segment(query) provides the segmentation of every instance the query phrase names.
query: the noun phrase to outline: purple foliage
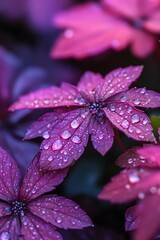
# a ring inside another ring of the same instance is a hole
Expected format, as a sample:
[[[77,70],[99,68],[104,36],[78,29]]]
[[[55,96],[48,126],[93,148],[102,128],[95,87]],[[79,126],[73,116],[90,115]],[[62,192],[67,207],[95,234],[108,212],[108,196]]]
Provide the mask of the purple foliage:
[[[0,148],[0,170],[1,174],[0,183],[0,239],[10,240],[16,240],[20,239],[29,240],[38,240],[43,239],[48,240],[52,239],[57,240],[63,239],[55,227],[67,229],[69,228],[74,229],[81,229],[92,225],[91,221],[84,211],[80,209],[80,207],[71,200],[55,195],[42,195],[52,190],[62,182],[68,171],[68,169],[64,169],[55,171],[44,171],[38,167],[39,155],[34,158],[22,182],[20,180],[20,172],[15,161],[12,158],[6,151]]]
[[[55,86],[37,91],[21,97],[18,101],[11,106],[9,110],[25,109],[54,108],[54,111],[43,116],[30,127],[26,135],[26,139],[41,136],[44,138],[40,148],[42,152],[40,160],[40,166],[50,170],[66,167],[81,156],[88,141],[89,135],[91,133],[91,138],[94,148],[103,155],[110,149],[113,143],[114,132],[113,127],[117,128],[123,132],[128,136],[136,140],[154,142],[155,140],[150,120],[144,112],[135,107],[149,107],[151,108],[160,106],[160,94],[153,91],[146,90],[145,88],[133,88],[129,90],[129,86],[140,76],[142,70],[141,66],[116,69],[108,74],[104,78],[99,74],[88,72],[83,76],[76,87],[70,84],[63,83],[60,88]]]

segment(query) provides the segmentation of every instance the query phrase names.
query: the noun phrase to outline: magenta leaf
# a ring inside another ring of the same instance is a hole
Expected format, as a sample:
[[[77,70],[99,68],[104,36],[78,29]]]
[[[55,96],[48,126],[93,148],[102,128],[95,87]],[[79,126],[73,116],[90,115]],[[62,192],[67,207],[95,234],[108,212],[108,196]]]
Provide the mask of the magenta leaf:
[[[11,111],[21,109],[25,109],[29,108],[30,109],[43,108],[58,107],[68,105],[66,106],[72,105],[82,105],[82,103],[80,104],[77,100],[77,103],[75,100],[76,98],[81,97],[75,87],[70,84],[74,90],[75,91],[66,91],[66,88],[61,87],[61,88],[53,86],[45,89],[41,89],[29,94],[22,96],[18,101],[13,104],[10,108]]]
[[[108,118],[112,123],[114,125],[119,129],[124,132],[127,136],[140,141],[144,141],[143,140],[152,142],[156,140],[153,134],[153,128],[152,128],[150,120],[145,113],[133,107],[126,103],[116,102],[117,101],[109,103],[108,104],[106,108],[104,108],[105,112],[105,113]]]
[[[16,163],[12,158],[5,150],[0,147],[0,174],[1,172],[0,179],[0,199],[3,200],[9,200],[13,199],[18,196],[20,186],[19,185],[20,176],[20,172],[18,167]]]
[[[157,162],[153,162],[149,160],[141,154],[138,154],[138,152],[143,148],[138,147],[134,147],[126,151],[122,154],[120,155],[116,161],[116,164],[121,167],[126,168],[144,167],[154,168],[156,167],[159,167],[159,164]]]
[[[156,145],[149,145],[147,146],[148,145],[144,146],[144,147],[137,150],[137,155],[138,153],[140,157],[145,158],[148,160],[150,160],[152,163],[157,165],[160,166],[160,146]]]
[[[83,210],[81,210],[79,206],[72,201],[64,198],[65,197],[61,197],[54,195],[43,196],[31,202],[33,203],[29,204],[29,208],[33,213],[42,218],[47,222],[48,222],[60,228],[69,229],[67,228],[76,229],[80,229],[84,227],[87,227],[92,225],[92,223],[90,219]]]
[[[60,37],[51,52],[52,57],[71,57],[80,58],[85,57],[89,55],[94,55],[100,53],[106,49],[113,48],[117,50],[121,50],[127,46],[132,37],[132,30],[126,22],[122,20],[116,18],[110,13],[106,11],[100,5],[92,3],[81,5],[75,7],[68,11],[60,13],[55,19],[55,25],[61,28],[67,28],[64,32]],[[113,31],[113,28],[117,28],[118,26],[118,31]],[[90,12],[90,18],[88,18],[88,12]]]
[[[73,110],[67,113],[65,117],[55,125],[53,130],[49,133],[50,137],[42,142],[41,146],[42,154],[41,152],[40,164],[41,166],[50,170],[61,168],[63,168],[67,166],[75,160],[76,160],[81,156],[88,141],[89,133],[88,127],[90,122],[90,117],[91,119],[90,113],[82,108],[74,110]]]
[[[136,67],[131,66],[130,67],[124,68],[119,68],[110,72],[110,73],[105,76],[103,83],[99,89],[100,93],[99,94],[99,98],[103,101],[107,98],[112,96],[118,93],[128,89],[132,82],[134,82],[140,75],[143,69],[143,67],[141,66],[134,66]]]
[[[113,143],[114,138],[114,132],[112,127],[110,123],[107,119],[103,120],[105,121],[99,122],[96,120],[98,119],[92,118],[90,125],[90,127],[89,131],[91,135],[91,140],[93,145],[95,149],[103,155],[107,154],[106,153],[111,147]]]
[[[148,90],[145,89],[147,88],[133,88],[128,91],[123,92],[115,96],[114,99],[116,101],[126,102],[130,104],[131,106],[144,107],[149,108],[153,108],[160,107],[160,94],[154,91]]]
[[[148,189],[153,189],[150,191],[154,190],[155,186],[160,185],[160,179],[159,170],[139,169],[133,169],[129,170],[125,170],[116,176],[112,178],[112,182],[111,182],[105,186],[101,193],[100,192],[99,198],[104,200],[108,200],[112,202],[119,203],[127,202],[136,199],[136,198],[143,199],[148,191]]]
[[[159,206],[160,198],[159,194],[151,194],[148,196],[140,202],[136,208],[136,215],[138,216],[139,220],[137,224],[137,227],[135,231],[135,240],[140,240],[145,239],[143,240],[148,240],[152,239],[152,236],[159,230],[160,222]]]
[[[55,171],[45,171],[39,168],[39,155],[37,155],[33,160],[33,161],[29,167],[23,181],[20,192],[20,198],[22,199],[29,200],[34,199],[39,196],[54,189],[56,188],[54,187],[58,185],[62,182],[68,171],[68,169],[59,170]]]
[[[27,215],[23,216],[22,219],[22,228],[21,230],[24,237],[27,236],[25,239],[36,240],[44,239],[45,240],[49,240],[53,239],[56,240],[63,240],[61,236],[52,225],[43,220],[30,212],[28,212]]]

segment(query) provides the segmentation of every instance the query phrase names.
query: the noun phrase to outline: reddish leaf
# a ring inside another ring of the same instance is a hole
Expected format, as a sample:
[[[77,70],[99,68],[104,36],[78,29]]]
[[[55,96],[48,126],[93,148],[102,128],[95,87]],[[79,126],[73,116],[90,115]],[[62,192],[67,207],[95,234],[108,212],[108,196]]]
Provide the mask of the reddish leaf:
[[[3,200],[11,200],[15,199],[18,195],[19,191],[20,172],[18,167],[16,163],[12,158],[5,150],[0,147],[0,174],[1,172],[0,179],[0,199]]]
[[[107,154],[106,153],[111,147],[113,143],[114,138],[114,132],[112,127],[109,121],[106,118],[104,121],[100,122],[100,121],[98,122],[96,118],[92,118],[89,129],[91,136],[92,143],[95,149],[103,155]]]
[[[125,170],[116,176],[112,178],[112,182],[106,185],[102,191],[99,196],[100,199],[108,200],[112,202],[120,203],[127,202],[133,200],[137,198],[144,199],[145,195],[149,191],[153,192],[156,191],[156,187],[160,187],[160,177],[159,170],[138,169],[132,169],[130,170]]]
[[[63,240],[61,236],[52,225],[43,220],[35,215],[29,212],[22,218],[22,228],[21,230],[25,240],[29,240],[27,239],[34,240],[41,240],[39,239],[48,240],[52,240],[50,239],[59,240]]]
[[[147,146],[148,145],[144,146],[144,147],[137,150],[137,152],[141,158],[142,157],[145,158],[149,160],[155,164],[159,166],[160,166],[160,146],[156,145],[158,146],[154,145],[149,145]]]
[[[77,160],[82,154],[84,150],[84,148],[87,144],[89,135],[89,131],[88,128],[91,116],[88,111],[84,112],[86,111],[82,108],[68,112],[64,118],[62,119],[55,125],[53,130],[49,133],[50,137],[42,142],[41,146],[42,152],[40,160],[40,164],[41,166],[50,170],[56,169],[63,168],[69,165],[75,160]]]
[[[135,230],[134,239],[137,240],[150,240],[153,236],[159,230],[160,224],[160,215],[159,208],[160,196],[157,194],[154,194],[147,196],[144,200],[139,203],[136,209],[136,215],[138,215],[139,219],[138,223],[137,224],[137,229]]]
[[[124,153],[119,156],[116,162],[117,165],[124,168],[128,168],[143,167],[147,167],[152,168],[159,167],[158,163],[150,161],[141,155],[138,154],[137,151],[140,152],[138,151],[142,148],[138,147],[134,147],[128,150]]]
[[[65,197],[61,197],[54,195],[43,196],[33,201],[29,205],[29,209],[35,214],[43,219],[47,222],[49,222],[56,226],[60,228],[69,229],[67,228],[76,229],[80,229],[84,227],[87,227],[92,225],[92,223],[90,219],[83,210],[81,210],[79,206],[72,201],[64,198]]]
[[[137,109],[126,103],[117,102],[112,101],[114,102],[108,103],[108,104],[106,108],[104,108],[105,113],[108,118],[112,123],[114,125],[119,129],[124,132],[127,136],[140,141],[148,141],[152,142],[156,140],[153,134],[153,128],[152,128],[150,120],[145,113]]]
[[[21,188],[20,195],[20,199],[30,200],[34,199],[39,196],[56,188],[54,187],[58,185],[62,182],[68,171],[68,169],[59,170],[55,171],[45,171],[39,168],[39,155],[37,155],[34,159],[27,172],[23,181]]]

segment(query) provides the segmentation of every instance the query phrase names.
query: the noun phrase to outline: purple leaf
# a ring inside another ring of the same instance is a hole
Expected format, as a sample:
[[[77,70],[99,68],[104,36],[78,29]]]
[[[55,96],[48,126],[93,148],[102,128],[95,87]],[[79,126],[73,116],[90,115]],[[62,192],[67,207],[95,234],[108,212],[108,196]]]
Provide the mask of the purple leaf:
[[[124,168],[128,168],[143,167],[147,167],[152,168],[159,167],[158,163],[156,162],[149,161],[146,157],[144,157],[136,152],[138,151],[138,153],[141,148],[139,147],[134,147],[128,150],[124,153],[119,156],[116,162],[117,165]]]
[[[21,236],[20,225],[18,219],[14,218],[14,216],[9,216],[7,217],[1,217],[0,220],[0,239],[3,240],[15,240],[19,239],[19,236]]]
[[[30,139],[38,137],[42,137],[46,139],[49,137],[49,132],[58,121],[60,117],[61,119],[65,114],[65,110],[55,110],[54,112],[50,112],[45,114],[42,116],[28,128],[26,135],[25,134],[25,139]]]
[[[0,147],[0,174],[1,172],[0,179],[0,199],[3,200],[12,200],[18,197],[19,191],[20,185],[19,187],[20,176],[20,172],[18,167],[16,163],[6,151]]]
[[[125,102],[129,103],[131,106],[143,107],[148,108],[153,108],[160,107],[160,94],[154,91],[148,90],[145,89],[147,88],[133,88],[128,91],[123,92],[115,96],[112,100],[118,101]]]
[[[70,106],[83,105],[78,103],[78,100],[76,103],[75,99],[82,96],[80,96],[80,95],[74,86],[70,85],[74,89],[74,93],[73,95],[73,91],[66,91],[66,89],[64,88],[55,87],[55,86],[43,89],[38,90],[34,92],[23,96],[9,108],[9,110],[14,111],[14,110],[23,109],[28,109],[45,108],[58,107],[68,105],[66,106]]]
[[[126,103],[116,102],[112,101],[114,102],[108,103],[106,108],[104,108],[105,113],[108,118],[112,123],[114,125],[119,129],[125,133],[128,137],[131,137],[136,140],[143,141],[143,140],[153,142],[155,141],[155,138],[153,134],[153,128],[152,128],[150,120],[144,112],[140,111]]]
[[[137,198],[142,199],[144,198],[146,193],[150,189],[151,191],[155,191],[154,190],[157,185],[160,186],[160,179],[159,170],[139,169],[132,169],[130,170],[125,170],[116,176],[112,178],[112,182],[111,182],[105,186],[101,193],[100,192],[99,198],[104,200],[108,200],[112,202],[119,203],[127,202],[133,200]]]
[[[91,135],[91,140],[93,145],[95,149],[103,155],[107,154],[106,153],[111,147],[113,143],[114,137],[113,139],[114,135],[113,129],[110,123],[106,118],[104,121],[105,122],[98,122],[96,118],[92,118],[91,122],[90,123],[89,132]]]
[[[34,199],[39,196],[54,189],[56,188],[54,187],[58,185],[62,182],[68,171],[68,169],[59,170],[55,171],[45,171],[39,168],[39,155],[37,155],[33,160],[33,161],[28,170],[25,176],[21,187],[20,194],[20,199],[30,200]]]
[[[61,168],[63,168],[67,166],[73,162],[73,161],[78,159],[82,154],[84,150],[84,148],[87,144],[89,135],[89,131],[88,128],[91,116],[89,112],[84,110],[85,109],[81,108],[79,109],[73,110],[67,113],[65,117],[62,119],[55,125],[53,130],[49,133],[50,137],[42,142],[41,146],[42,154],[41,152],[40,164],[41,166],[50,170]]]
[[[143,67],[141,66],[134,66],[136,67],[131,66],[130,67],[124,68],[119,68],[110,72],[110,73],[105,76],[104,81],[100,88],[98,89],[100,90],[99,95],[99,99],[103,100],[102,101],[106,100],[106,98],[110,97],[120,92],[128,89],[132,82],[134,82],[140,75],[143,69]]]
[[[39,239],[49,240],[53,239],[56,240],[63,240],[61,236],[52,225],[43,220],[30,212],[28,212],[22,219],[22,230],[21,228],[22,233],[24,236],[26,240],[28,239],[33,240],[41,240]]]
[[[84,227],[87,227],[92,225],[92,223],[90,219],[83,210],[81,210],[79,206],[72,201],[64,198],[65,197],[61,197],[54,195],[43,196],[33,201],[29,204],[29,208],[32,212],[46,221],[60,228],[69,229],[67,228],[74,229],[80,229]]]

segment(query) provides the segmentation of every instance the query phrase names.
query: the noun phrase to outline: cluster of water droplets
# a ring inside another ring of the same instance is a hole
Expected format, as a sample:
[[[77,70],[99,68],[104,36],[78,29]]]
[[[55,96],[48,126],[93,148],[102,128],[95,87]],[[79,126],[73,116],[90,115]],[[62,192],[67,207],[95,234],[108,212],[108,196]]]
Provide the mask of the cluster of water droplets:
[[[0,240],[10,240],[11,238],[10,234],[7,232],[2,232],[0,235]]]

